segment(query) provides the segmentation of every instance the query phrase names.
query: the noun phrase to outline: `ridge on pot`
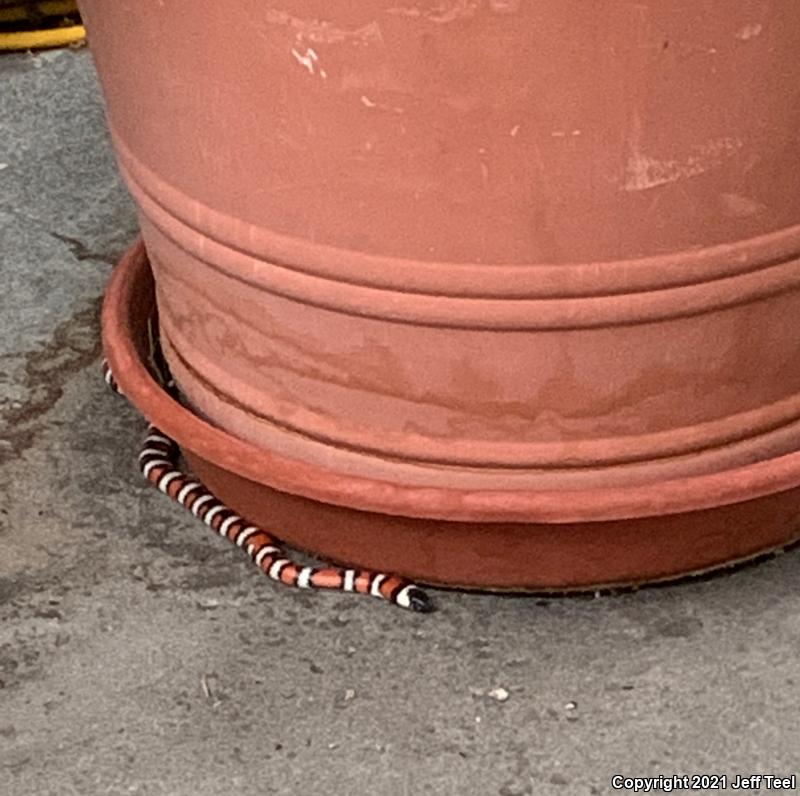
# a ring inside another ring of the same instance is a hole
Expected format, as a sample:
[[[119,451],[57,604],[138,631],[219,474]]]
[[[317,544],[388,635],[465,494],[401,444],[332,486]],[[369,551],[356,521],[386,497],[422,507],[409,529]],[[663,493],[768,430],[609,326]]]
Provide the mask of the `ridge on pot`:
[[[252,522],[278,530],[285,542],[341,564],[392,571],[421,582],[504,590],[593,589],[667,579],[743,560],[795,541],[800,533],[800,451],[725,472],[620,489],[611,487],[579,490],[482,490],[420,487],[343,473],[262,449],[213,426],[171,398],[152,377],[146,366],[149,348],[147,329],[156,291],[143,247],[137,244],[113,272],[103,307],[103,341],[108,360],[124,394],[181,447],[192,469],[218,497]]]

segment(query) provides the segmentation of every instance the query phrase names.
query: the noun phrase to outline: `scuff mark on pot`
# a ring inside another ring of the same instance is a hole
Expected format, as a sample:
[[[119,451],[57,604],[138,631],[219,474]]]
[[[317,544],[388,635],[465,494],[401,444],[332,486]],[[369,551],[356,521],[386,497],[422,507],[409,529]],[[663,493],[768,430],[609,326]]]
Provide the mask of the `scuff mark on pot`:
[[[676,182],[703,174],[722,165],[724,161],[741,150],[744,144],[740,137],[721,137],[712,139],[693,147],[686,156],[671,158],[660,158],[643,152],[641,147],[642,127],[640,117],[634,112],[633,127],[629,142],[629,153],[625,167],[622,183],[624,191],[640,191]]]
[[[680,159],[659,159],[640,152],[633,152],[627,162],[624,183],[624,190],[629,191],[645,190],[700,175],[720,166],[724,160],[735,154],[743,145],[741,139],[722,138],[709,141],[695,147],[693,153]]]
[[[308,70],[311,75],[319,74],[322,79],[327,79],[327,72],[319,64],[319,57],[315,50],[309,47],[303,55],[294,48],[290,51],[297,61]]]
[[[403,76],[392,65],[385,63],[371,63],[368,69],[356,69],[349,65],[342,65],[339,70],[340,80],[340,90],[345,91],[356,91],[360,94],[376,91],[383,91],[394,92],[407,95],[411,90]]]
[[[765,205],[749,197],[734,193],[721,193],[720,200],[724,214],[728,216],[742,218],[751,216],[763,212],[767,209]]]
[[[413,18],[423,18],[428,21],[436,23],[448,23],[464,19],[473,18],[482,5],[481,0],[447,0],[443,2],[439,2],[424,10],[417,6],[398,6],[387,9],[386,13],[397,16],[403,16]],[[492,5],[508,5],[509,3],[493,2]],[[512,5],[515,0],[511,0]]]
[[[751,23],[745,25],[741,28],[738,31],[735,35],[736,38],[743,41],[747,41],[760,35],[764,27],[759,23]]]
[[[406,111],[404,108],[374,101],[365,95],[361,95],[360,100],[363,105],[368,108],[391,112],[397,114],[402,114]]]
[[[264,13],[264,19],[269,25],[288,27],[293,30],[298,43],[308,42],[322,44],[335,44],[349,41],[359,44],[376,44],[383,45],[383,38],[380,26],[376,20],[354,29],[342,28],[324,20],[312,19],[306,20],[292,15],[285,11],[274,9],[267,9]]]
[[[517,12],[519,9],[521,4],[521,0],[489,0],[489,6],[494,13],[501,14],[509,14]]]

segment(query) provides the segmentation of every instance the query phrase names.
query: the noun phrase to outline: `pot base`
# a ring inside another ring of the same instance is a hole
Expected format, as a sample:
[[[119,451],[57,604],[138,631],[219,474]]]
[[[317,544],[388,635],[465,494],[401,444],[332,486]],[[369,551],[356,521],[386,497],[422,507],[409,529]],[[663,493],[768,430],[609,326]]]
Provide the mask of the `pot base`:
[[[738,563],[788,545],[800,538],[800,454],[794,453],[725,473],[637,487],[618,496],[606,490],[573,490],[559,496],[518,490],[475,494],[444,489],[411,487],[337,473],[258,448],[213,426],[169,398],[145,368],[147,321],[155,302],[152,274],[141,242],[127,253],[110,280],[103,309],[103,341],[106,356],[123,392],[146,417],[179,443],[193,472],[224,502],[250,521],[260,525],[290,545],[335,563],[396,573],[425,584],[493,591],[578,591],[625,587],[683,577]],[[397,514],[375,508],[398,506]],[[501,521],[485,519],[489,512]]]
[[[390,516],[345,508],[290,495],[240,477],[186,451],[188,465],[210,490],[248,519],[269,529],[293,547],[335,563],[396,573],[428,585],[495,592],[566,593],[625,588],[705,574],[716,569],[735,566],[800,541],[800,492],[796,490],[745,504],[692,514],[592,524],[551,525],[530,523],[463,523]]]

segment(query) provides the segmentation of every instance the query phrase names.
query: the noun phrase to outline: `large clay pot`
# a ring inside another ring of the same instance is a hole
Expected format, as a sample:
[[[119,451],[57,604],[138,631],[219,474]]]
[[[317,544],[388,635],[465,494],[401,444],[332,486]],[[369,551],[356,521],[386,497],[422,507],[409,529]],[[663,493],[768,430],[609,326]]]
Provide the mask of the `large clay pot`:
[[[148,320],[154,305],[154,284],[143,246],[137,245],[124,257],[111,278],[103,308],[103,348],[125,395],[180,445],[192,468],[212,490],[252,521],[280,533],[284,541],[342,563],[398,572],[423,582],[514,590],[580,589],[661,580],[746,559],[797,538],[800,509],[800,451],[722,472],[622,488],[612,487],[575,490],[495,490],[428,488],[344,473],[258,447],[213,426],[173,400],[147,372]]]
[[[165,355],[194,413],[241,441],[341,479],[369,479],[433,496],[460,495],[424,515],[472,521],[542,520],[518,510],[534,492],[563,493],[564,510],[545,517],[548,522],[570,522],[569,505],[582,490],[624,490],[737,472],[757,462],[775,462],[800,448],[800,185],[795,167],[800,153],[800,10],[792,0],[607,4],[505,0],[437,0],[407,4],[383,0],[287,0],[279,11],[253,0],[156,4],[143,15],[129,2],[81,2],[107,101],[110,126],[123,173],[141,209],[142,229],[153,270]],[[508,587],[532,584],[536,561],[528,561],[526,578],[453,575],[453,581]],[[344,487],[323,499],[367,510],[356,489]],[[298,483],[291,493],[320,499],[319,484]],[[420,517],[419,505],[398,502],[391,514]],[[326,552],[325,533],[306,546]],[[264,471],[263,483],[286,488]],[[794,536],[784,521],[779,541]],[[474,496],[493,493],[491,507]],[[448,581],[447,565],[433,579]]]

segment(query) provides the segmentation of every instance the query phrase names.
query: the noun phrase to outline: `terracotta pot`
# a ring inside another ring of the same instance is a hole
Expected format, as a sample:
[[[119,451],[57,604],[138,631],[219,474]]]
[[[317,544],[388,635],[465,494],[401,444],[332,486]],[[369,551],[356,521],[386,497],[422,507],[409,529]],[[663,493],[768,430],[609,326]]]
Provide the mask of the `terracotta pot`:
[[[142,229],[154,272],[164,352],[193,412],[254,449],[301,463],[340,487],[280,482],[271,471],[246,476],[290,492],[364,510],[473,522],[565,522],[627,519],[676,510],[651,496],[664,484],[698,483],[711,474],[732,485],[725,502],[715,490],[701,500],[705,508],[745,499],[735,475],[753,463],[782,461],[797,449],[800,436],[800,341],[791,322],[800,313],[800,193],[795,165],[800,154],[800,12],[793,2],[638,3],[603,11],[578,3],[525,4],[514,0],[441,0],[405,5],[382,0],[294,1],[278,12],[255,0],[159,5],[141,16],[126,4],[81,3],[107,100],[110,125],[123,173],[141,209]],[[546,584],[529,561],[525,576],[431,573],[434,580],[507,587]],[[326,535],[311,535],[302,545],[364,564],[361,548],[332,550]],[[597,490],[617,495],[606,510],[577,511],[580,495]],[[366,500],[352,484],[377,480],[398,500]],[[633,512],[619,509],[637,487],[650,496]],[[537,495],[559,495],[543,514]]]
[[[295,546],[340,563],[393,571],[429,583],[510,590],[586,589],[666,579],[746,559],[796,540],[800,534],[800,451],[728,471],[622,489],[544,490],[466,490],[418,487],[342,473],[260,448],[211,425],[172,399],[153,379],[144,364],[147,352],[147,319],[152,311],[155,289],[144,247],[136,245],[114,271],[106,293],[102,317],[104,349],[123,392],[152,421],[179,442],[193,471],[224,501]]]

